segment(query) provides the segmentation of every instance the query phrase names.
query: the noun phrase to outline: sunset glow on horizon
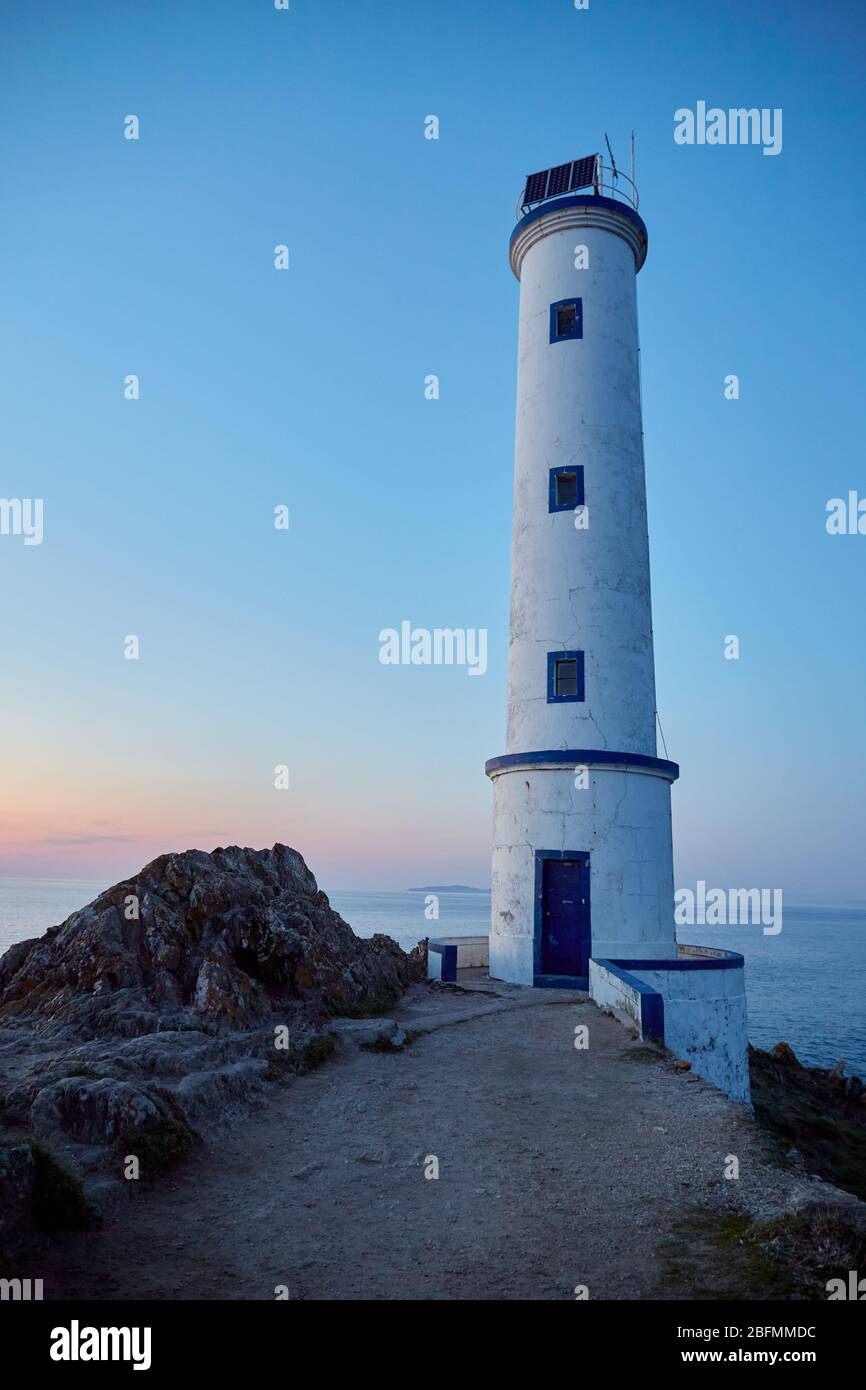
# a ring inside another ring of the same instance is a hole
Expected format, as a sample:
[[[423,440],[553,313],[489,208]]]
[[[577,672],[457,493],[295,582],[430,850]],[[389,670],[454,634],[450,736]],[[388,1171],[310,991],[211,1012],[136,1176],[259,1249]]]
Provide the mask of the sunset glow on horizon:
[[[672,797],[677,881],[780,885],[788,900],[866,900],[863,715],[866,536],[827,534],[826,502],[864,484],[860,323],[851,308],[863,286],[862,191],[840,178],[821,229],[789,223],[803,203],[803,170],[823,167],[843,109],[854,148],[863,132],[858,79],[836,31],[797,0],[765,26],[739,2],[715,16],[668,3],[630,7],[631,44],[621,47],[617,7],[599,5],[578,37],[571,5],[539,7],[512,0],[475,12],[440,6],[420,30],[398,5],[381,9],[375,61],[364,7],[292,6],[291,29],[220,1],[204,9],[100,7],[97,25],[63,7],[20,9],[11,25],[0,112],[18,133],[1,157],[7,194],[22,212],[2,227],[8,277],[0,367],[5,433],[3,496],[44,499],[42,544],[0,535],[0,583],[4,595],[0,875],[120,880],[163,852],[228,845],[292,845],[325,888],[402,888],[418,883],[490,884],[491,800],[483,763],[504,752],[518,290],[506,256],[523,175],[596,148],[604,129],[622,156],[637,130],[637,179],[650,249],[638,286],[657,697],[664,750],[682,769]],[[691,148],[674,142],[674,112],[702,100],[785,108],[784,148],[772,159],[756,148]],[[381,661],[380,634],[402,626],[486,632],[486,670]],[[515,94],[558,53],[581,59],[580,87],[549,82],[516,114]],[[123,138],[126,113],[140,115],[140,139]],[[438,141],[423,138],[429,111],[442,122]],[[740,399],[725,400],[723,381],[738,373]],[[740,660],[724,659],[727,635],[740,637]],[[660,71],[646,57],[661,48],[673,57]],[[275,268],[276,247],[289,248],[289,269]],[[18,45],[41,60],[15,63]],[[799,93],[813,83],[806,120]]]

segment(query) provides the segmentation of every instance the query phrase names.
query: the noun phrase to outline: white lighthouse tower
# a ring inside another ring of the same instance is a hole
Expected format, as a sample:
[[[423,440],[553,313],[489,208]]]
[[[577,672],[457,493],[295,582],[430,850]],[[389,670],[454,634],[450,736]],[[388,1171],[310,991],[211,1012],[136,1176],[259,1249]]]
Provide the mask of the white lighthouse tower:
[[[647,233],[632,184],[620,174],[610,188],[600,156],[593,156],[529,177],[510,245],[510,265],[520,284],[515,470],[506,749],[485,765],[495,793],[490,974],[518,984],[587,987],[590,957],[649,962],[676,958],[670,796],[678,766],[657,756],[654,667],[635,280],[647,256]]]

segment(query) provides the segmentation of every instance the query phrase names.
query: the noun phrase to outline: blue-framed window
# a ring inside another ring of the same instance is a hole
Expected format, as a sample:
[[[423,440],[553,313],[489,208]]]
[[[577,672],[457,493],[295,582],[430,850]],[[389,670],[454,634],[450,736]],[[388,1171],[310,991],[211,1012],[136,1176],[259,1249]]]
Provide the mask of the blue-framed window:
[[[550,343],[571,339],[582,339],[583,335],[582,304],[582,298],[573,298],[555,302],[550,305]]]
[[[584,485],[584,467],[571,465],[549,469],[549,512],[570,511],[585,504]]]
[[[548,653],[547,703],[570,702],[581,702],[585,700],[584,651],[559,651]]]

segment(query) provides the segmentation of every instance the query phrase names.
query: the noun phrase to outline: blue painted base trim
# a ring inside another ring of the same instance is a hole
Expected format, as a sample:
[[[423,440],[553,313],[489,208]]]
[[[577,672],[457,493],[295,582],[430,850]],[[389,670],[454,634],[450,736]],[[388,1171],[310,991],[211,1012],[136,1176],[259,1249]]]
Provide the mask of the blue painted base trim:
[[[650,1039],[664,1043],[664,1001],[660,992],[628,973],[628,967],[638,968],[641,962],[633,961],[617,961],[592,957],[598,965],[621,980],[640,995],[640,1031],[642,1039]]]
[[[583,206],[604,208],[621,215],[635,224],[644,242],[648,241],[647,228],[639,213],[626,203],[600,195],[590,194],[572,194],[543,202],[522,217],[515,227],[510,238],[511,244],[526,225],[546,215],[571,207]]]
[[[647,959],[611,960],[606,963],[611,966],[617,966],[632,970],[636,969],[670,971],[689,971],[711,969],[736,969],[744,967],[744,958],[742,954],[730,951],[723,956],[703,958],[699,957],[670,959]]]
[[[587,977],[565,976],[535,974],[533,980],[533,987],[538,988],[588,990],[588,981]]]
[[[457,982],[457,957],[458,949],[457,945],[432,941],[428,941],[428,953],[433,952],[439,954],[442,958],[440,980],[444,982]]]
[[[561,763],[577,765],[621,765],[655,771],[673,780],[679,777],[679,766],[674,762],[647,755],[603,750],[571,749],[556,749],[507,754],[490,759],[485,764],[486,775],[520,766],[540,766],[553,763]],[[562,652],[554,655],[563,656]]]
[[[642,1038],[650,1038],[664,1044],[664,1001],[661,992],[629,973],[634,970],[656,970],[666,972],[708,969],[744,969],[744,958],[742,954],[726,950],[725,956],[704,958],[655,959],[606,959],[592,957],[598,965],[620,979],[640,995],[640,1030]]]

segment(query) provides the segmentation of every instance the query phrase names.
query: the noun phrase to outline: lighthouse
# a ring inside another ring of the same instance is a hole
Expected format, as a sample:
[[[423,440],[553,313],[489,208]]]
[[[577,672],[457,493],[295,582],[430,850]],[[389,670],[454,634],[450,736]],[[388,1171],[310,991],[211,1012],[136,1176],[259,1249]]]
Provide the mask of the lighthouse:
[[[676,960],[670,799],[679,768],[658,752],[650,578],[641,403],[636,278],[646,259],[648,236],[633,183],[591,155],[528,177],[509,248],[510,266],[519,283],[519,322],[506,749],[485,764],[493,789],[492,916],[489,942],[490,976],[522,985],[588,988],[591,958],[639,964]]]

